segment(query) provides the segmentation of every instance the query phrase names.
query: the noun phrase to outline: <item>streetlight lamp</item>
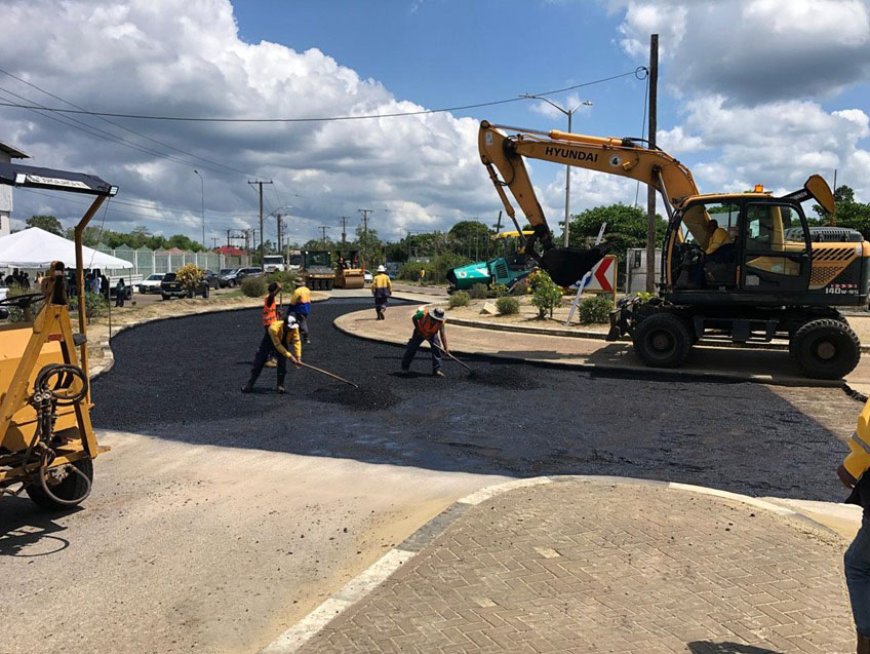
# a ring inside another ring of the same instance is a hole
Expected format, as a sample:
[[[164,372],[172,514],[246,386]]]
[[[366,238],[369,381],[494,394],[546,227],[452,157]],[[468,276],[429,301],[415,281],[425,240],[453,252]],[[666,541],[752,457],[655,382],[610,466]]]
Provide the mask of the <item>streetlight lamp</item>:
[[[194,169],[194,173],[200,178],[201,182],[201,211],[202,233],[202,242],[203,248],[205,251],[205,231],[204,208],[204,180],[202,176],[198,171],[199,170]]]
[[[523,94],[519,97],[527,99],[537,99],[545,102],[567,116],[568,120],[568,132],[570,133],[572,129],[572,115],[582,106],[592,106],[592,102],[588,100],[583,101],[578,104],[571,110],[567,110],[545,97],[531,94]],[[569,228],[570,186],[570,166],[566,165],[565,202],[563,242],[564,247],[569,247]]]

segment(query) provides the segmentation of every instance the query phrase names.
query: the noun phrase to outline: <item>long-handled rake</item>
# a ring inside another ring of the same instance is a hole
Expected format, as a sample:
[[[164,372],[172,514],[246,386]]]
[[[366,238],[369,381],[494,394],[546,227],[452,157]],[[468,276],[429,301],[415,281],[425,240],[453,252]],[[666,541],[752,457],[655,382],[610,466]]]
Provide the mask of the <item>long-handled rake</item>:
[[[315,371],[319,373],[323,374],[358,389],[360,387],[352,382],[340,376],[325,370],[304,362],[300,362],[301,366]]]

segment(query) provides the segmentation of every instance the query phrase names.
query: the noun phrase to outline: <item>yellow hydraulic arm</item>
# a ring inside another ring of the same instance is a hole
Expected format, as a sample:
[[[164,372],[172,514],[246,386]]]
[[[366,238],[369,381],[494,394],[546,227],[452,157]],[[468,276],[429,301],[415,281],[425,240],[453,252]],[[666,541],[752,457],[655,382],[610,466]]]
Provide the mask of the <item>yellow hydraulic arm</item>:
[[[508,187],[531,225],[536,229],[546,249],[553,246],[543,232],[548,232],[547,222],[533,189],[523,158],[528,157],[635,179],[651,186],[662,194],[669,213],[681,198],[699,194],[691,173],[684,165],[663,151],[644,147],[629,139],[588,136],[555,130],[546,132],[495,125],[482,121],[479,131],[479,152],[509,216],[515,220],[514,210],[504,191],[504,186]],[[499,128],[519,132],[512,136],[506,136]]]

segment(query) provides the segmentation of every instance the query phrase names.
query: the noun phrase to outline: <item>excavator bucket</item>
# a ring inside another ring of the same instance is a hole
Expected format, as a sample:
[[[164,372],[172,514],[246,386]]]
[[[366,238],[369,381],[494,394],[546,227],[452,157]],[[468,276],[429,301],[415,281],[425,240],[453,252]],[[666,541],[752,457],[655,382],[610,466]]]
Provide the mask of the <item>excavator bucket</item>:
[[[605,253],[602,247],[587,249],[570,247],[568,248],[553,248],[544,252],[541,258],[541,266],[550,276],[557,285],[564,286],[569,286],[581,280],[583,276],[593,268],[603,257]]]

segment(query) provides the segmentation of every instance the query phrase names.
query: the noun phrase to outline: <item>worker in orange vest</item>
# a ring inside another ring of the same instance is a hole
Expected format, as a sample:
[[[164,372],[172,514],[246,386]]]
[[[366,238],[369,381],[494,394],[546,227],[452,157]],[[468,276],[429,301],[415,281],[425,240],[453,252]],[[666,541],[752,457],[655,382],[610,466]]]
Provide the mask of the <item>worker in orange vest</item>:
[[[278,302],[275,297],[282,289],[280,282],[274,281],[269,284],[268,291],[268,295],[266,296],[262,310],[262,324],[267,336],[269,327],[278,319]],[[277,363],[277,359],[272,352],[268,357],[265,363],[265,367],[272,368],[276,367]]]
[[[429,342],[432,360],[433,377],[445,377],[441,369],[441,354],[448,351],[445,329],[446,318],[444,309],[437,307],[431,309],[424,307],[420,307],[412,318],[414,330],[407,344],[401,363],[402,372],[407,372],[417,350],[424,340]]]

